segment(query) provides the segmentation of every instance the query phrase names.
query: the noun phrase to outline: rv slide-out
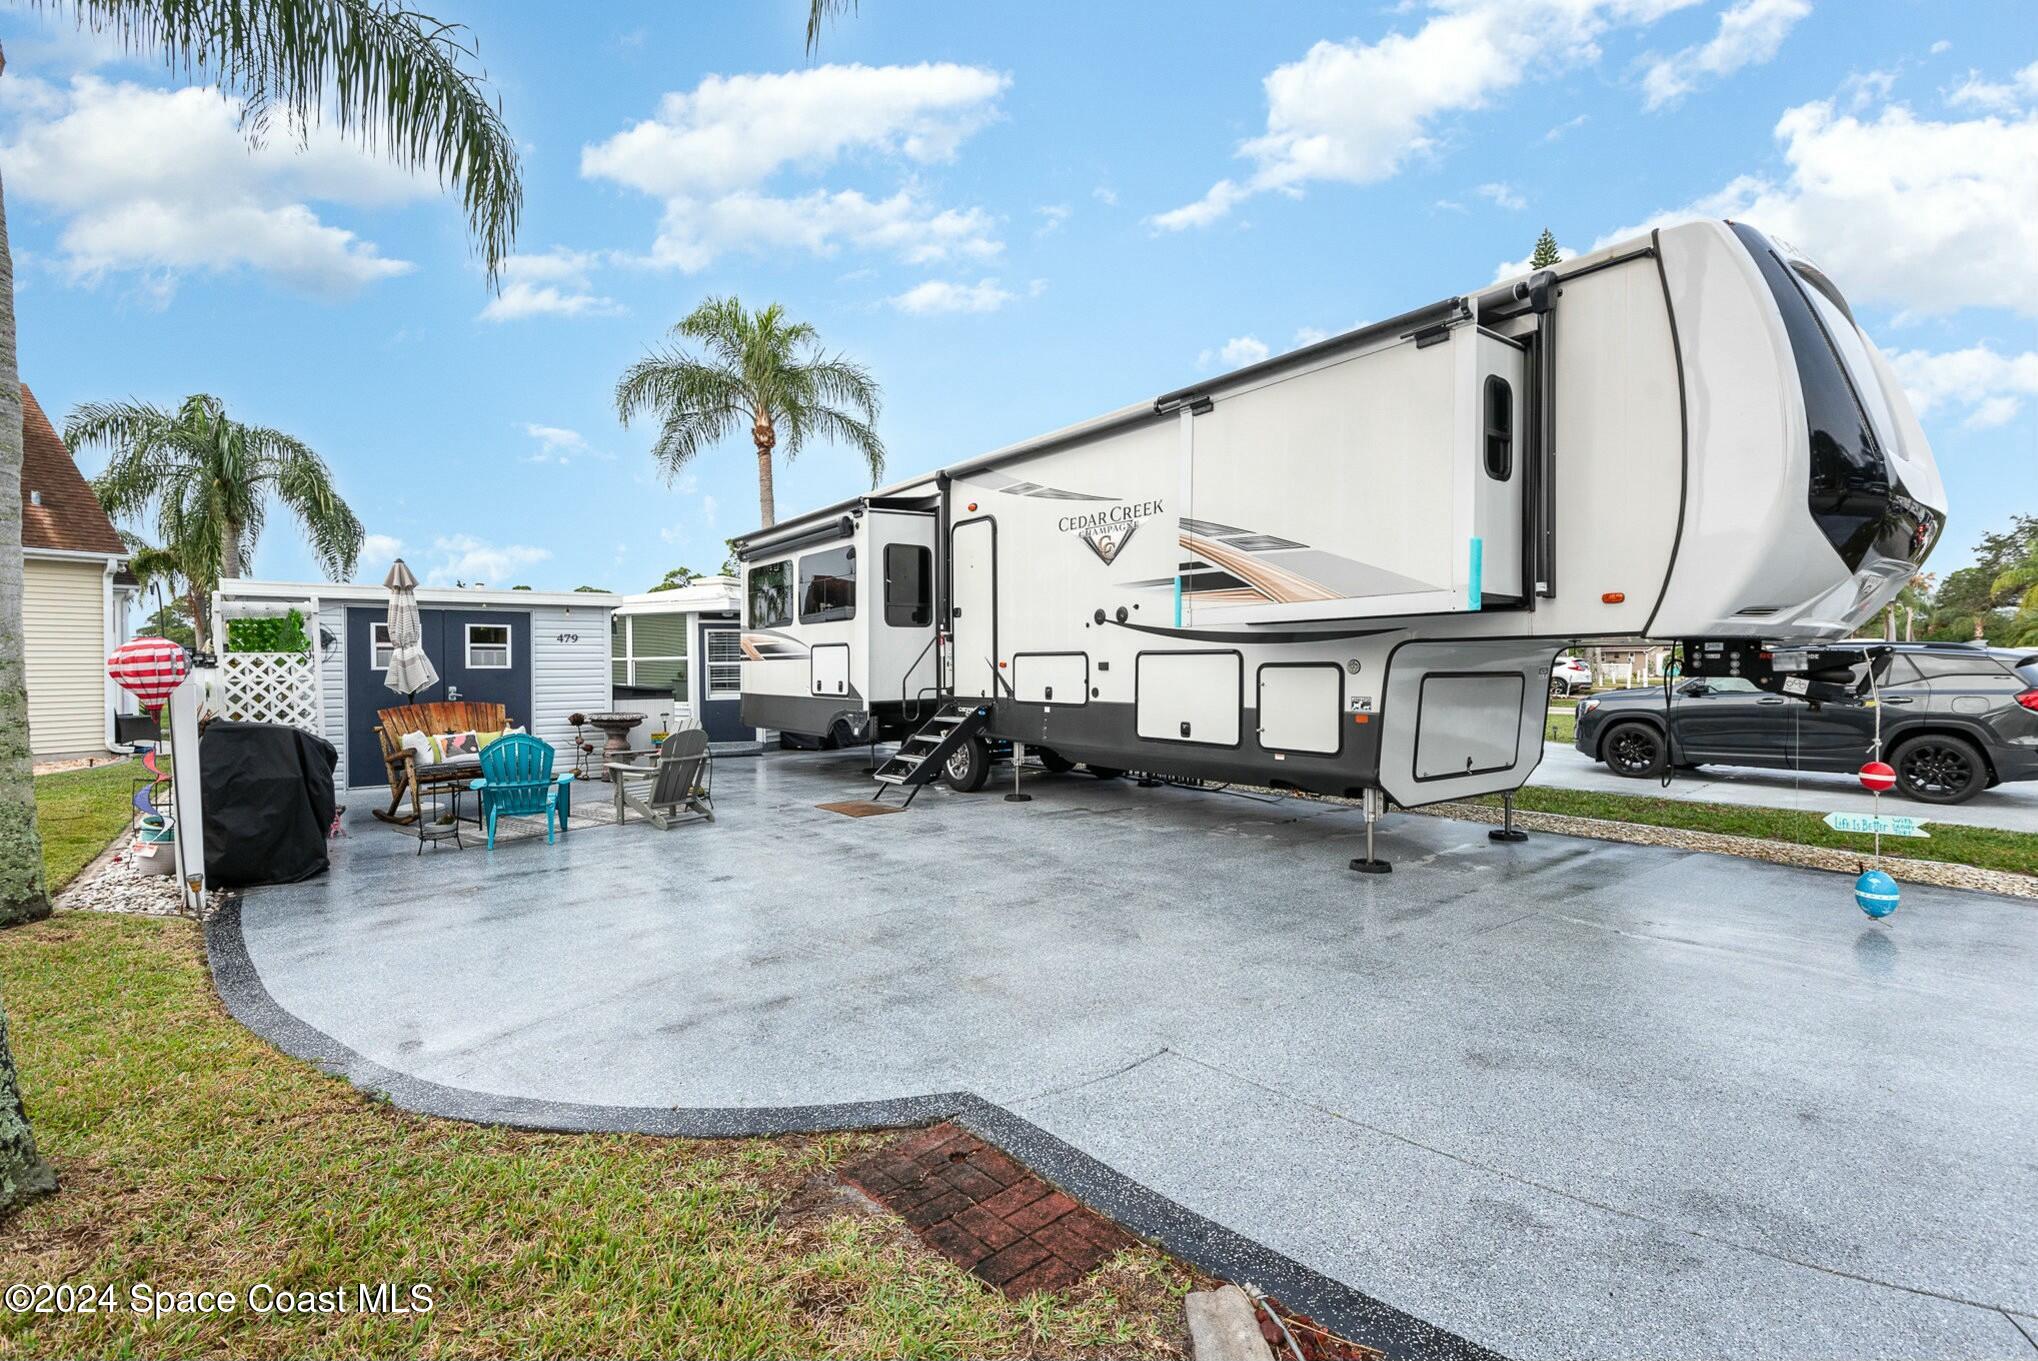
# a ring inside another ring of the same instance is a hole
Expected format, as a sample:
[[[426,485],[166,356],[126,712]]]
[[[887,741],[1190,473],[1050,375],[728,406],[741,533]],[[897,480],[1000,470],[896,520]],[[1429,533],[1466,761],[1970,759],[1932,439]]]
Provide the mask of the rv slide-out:
[[[1931,453],[1899,386],[1834,284],[1810,261],[1744,224],[1704,222],[1669,228],[1524,279],[1462,295],[739,539],[746,584],[744,718],[754,725],[850,743],[906,735],[952,696],[989,705],[988,736],[1046,749],[1065,762],[1341,794],[1378,791],[1404,806],[1519,788],[1540,759],[1551,658],[1571,641],[1729,637],[1812,644],[1846,637],[1894,596],[1936,542],[1946,507]]]

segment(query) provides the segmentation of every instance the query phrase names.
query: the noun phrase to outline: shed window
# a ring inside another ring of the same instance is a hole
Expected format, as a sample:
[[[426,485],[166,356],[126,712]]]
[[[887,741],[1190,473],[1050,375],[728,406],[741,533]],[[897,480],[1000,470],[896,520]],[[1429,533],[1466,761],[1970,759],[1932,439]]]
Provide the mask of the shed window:
[[[710,629],[705,631],[707,674],[707,697],[711,699],[740,697],[743,655],[738,631],[731,629]]]
[[[1484,426],[1484,464],[1488,476],[1499,481],[1508,481],[1512,469],[1513,399],[1510,384],[1499,375],[1491,375],[1485,381]]]
[[[683,702],[689,697],[689,638],[692,616],[686,613],[668,612],[614,617],[612,636],[614,659],[612,678],[617,685],[637,689],[664,692]]]
[[[468,669],[510,669],[512,664],[511,628],[506,624],[468,624],[465,628],[465,661]]]
[[[799,559],[800,623],[810,623],[849,619],[855,616],[856,559],[853,545],[808,554]]]
[[[932,620],[932,562],[930,548],[907,544],[892,544],[885,547],[885,622],[890,627],[926,627]]]
[[[386,671],[390,666],[393,654],[393,647],[387,622],[378,621],[371,623],[371,667],[376,670]]]
[[[790,621],[790,564],[787,560],[751,568],[748,579],[748,626],[752,628],[767,628],[783,626]]]

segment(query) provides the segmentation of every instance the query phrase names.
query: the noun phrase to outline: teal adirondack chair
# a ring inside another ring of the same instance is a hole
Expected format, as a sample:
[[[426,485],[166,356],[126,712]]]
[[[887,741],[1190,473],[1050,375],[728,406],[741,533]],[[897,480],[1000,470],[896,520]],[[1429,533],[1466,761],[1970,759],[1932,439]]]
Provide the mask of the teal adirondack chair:
[[[492,743],[479,754],[482,777],[469,785],[478,795],[490,850],[495,842],[497,820],[500,815],[542,815],[546,817],[548,845],[556,841],[556,832],[564,832],[570,810],[571,773],[553,777],[554,748],[529,734],[509,734]]]

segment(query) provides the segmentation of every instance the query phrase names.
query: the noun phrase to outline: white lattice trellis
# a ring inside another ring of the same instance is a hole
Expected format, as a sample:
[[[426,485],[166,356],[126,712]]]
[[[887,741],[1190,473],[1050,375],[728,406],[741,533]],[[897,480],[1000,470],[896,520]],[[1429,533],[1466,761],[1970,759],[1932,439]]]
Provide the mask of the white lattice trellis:
[[[311,654],[258,652],[227,652],[221,660],[225,706],[223,717],[235,720],[287,724],[315,733],[321,733],[322,704],[318,668]]]

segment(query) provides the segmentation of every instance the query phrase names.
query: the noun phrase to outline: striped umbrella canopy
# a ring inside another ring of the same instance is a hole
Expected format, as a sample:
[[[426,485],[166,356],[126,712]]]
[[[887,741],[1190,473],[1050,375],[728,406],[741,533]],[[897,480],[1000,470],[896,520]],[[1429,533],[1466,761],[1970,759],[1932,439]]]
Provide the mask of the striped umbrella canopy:
[[[410,697],[438,682],[439,674],[422,647],[422,622],[416,597],[417,579],[400,557],[393,563],[384,583],[390,594],[387,612],[388,628],[392,651],[385,679],[388,688]]]
[[[121,645],[109,656],[107,667],[109,677],[136,697],[146,710],[158,710],[189,671],[188,655],[181,645],[162,637],[143,636]]]

